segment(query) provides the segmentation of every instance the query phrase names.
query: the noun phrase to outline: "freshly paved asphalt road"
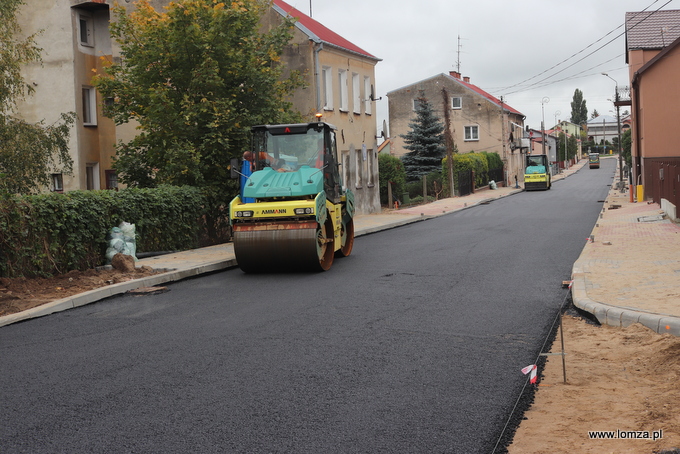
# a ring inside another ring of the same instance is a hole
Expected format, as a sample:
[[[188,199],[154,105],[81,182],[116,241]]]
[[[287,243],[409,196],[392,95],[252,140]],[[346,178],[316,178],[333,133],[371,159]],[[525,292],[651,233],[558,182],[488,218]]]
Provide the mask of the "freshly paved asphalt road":
[[[353,256],[335,261],[332,270],[326,273],[246,275],[237,269],[171,284],[167,293],[143,297],[120,296],[72,310],[4,327],[0,332],[0,452],[367,452],[430,452],[491,453],[527,380],[519,369],[535,362],[568,291],[561,287],[595,223],[613,175],[614,163],[606,159],[600,172],[584,169],[545,192],[526,192],[446,216],[355,239]]]

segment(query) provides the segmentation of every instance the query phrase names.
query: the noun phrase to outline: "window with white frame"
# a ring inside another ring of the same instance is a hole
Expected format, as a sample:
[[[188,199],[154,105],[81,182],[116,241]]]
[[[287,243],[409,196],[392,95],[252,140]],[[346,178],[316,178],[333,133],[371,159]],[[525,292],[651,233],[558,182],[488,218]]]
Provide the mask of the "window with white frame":
[[[464,129],[464,140],[467,141],[478,141],[479,139],[479,127],[476,125],[472,125],[470,126],[465,126]]]
[[[420,99],[416,98],[417,99],[413,99],[413,110],[416,111],[420,108],[421,103]]]
[[[78,27],[79,43],[84,46],[94,47],[94,38],[93,19],[90,15],[83,13],[78,13]]]
[[[353,112],[356,114],[361,114],[361,104],[362,96],[361,98],[360,76],[356,73],[352,73],[352,83],[353,91],[352,95],[353,99]]]
[[[348,79],[347,71],[343,69],[338,69],[338,75],[339,87],[340,101],[339,110],[343,112],[349,112]]]
[[[460,97],[452,97],[451,100],[451,108],[454,109],[461,109],[462,107],[462,98]]]
[[[371,96],[373,92],[371,82],[370,76],[364,76],[364,97],[365,101],[364,106],[364,111],[366,115],[372,115],[372,101]]]
[[[333,99],[332,76],[332,71],[331,67],[324,66],[322,69],[322,85],[323,107],[324,110],[333,110]]]
[[[63,174],[59,173],[56,173],[51,175],[52,183],[52,187],[54,192],[63,192]]]
[[[97,126],[96,98],[96,90],[92,87],[82,87],[82,117],[83,125],[88,126]]]

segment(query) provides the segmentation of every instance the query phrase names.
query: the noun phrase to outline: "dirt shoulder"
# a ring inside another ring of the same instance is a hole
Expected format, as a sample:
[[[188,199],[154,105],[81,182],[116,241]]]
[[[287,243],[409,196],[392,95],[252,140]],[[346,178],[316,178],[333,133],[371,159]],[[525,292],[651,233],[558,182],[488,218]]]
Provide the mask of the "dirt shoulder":
[[[599,326],[565,314],[563,321],[567,384],[563,380],[562,356],[549,356],[541,376],[533,404],[520,425],[508,450],[512,454],[535,453],[639,453],[680,452],[673,449],[680,446],[680,387],[677,382],[680,375],[680,338],[667,334],[661,335],[637,323],[625,328]],[[595,439],[588,436],[591,431],[614,431],[617,439]],[[559,331],[551,352],[561,351]],[[663,438],[654,440],[637,437],[652,437],[656,435]]]
[[[48,278],[0,278],[0,316],[17,313],[29,309],[54,301],[98,288],[143,277],[152,275],[157,273],[151,267],[142,266],[131,272],[126,272],[113,269],[108,269],[80,271],[72,271],[68,273]]]

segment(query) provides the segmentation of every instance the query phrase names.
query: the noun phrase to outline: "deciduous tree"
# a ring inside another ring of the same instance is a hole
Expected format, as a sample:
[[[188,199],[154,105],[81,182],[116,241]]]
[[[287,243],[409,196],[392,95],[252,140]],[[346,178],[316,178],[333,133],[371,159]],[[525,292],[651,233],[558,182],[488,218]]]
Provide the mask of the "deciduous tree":
[[[104,111],[118,124],[134,121],[139,123],[137,136],[129,142],[118,144],[114,166],[122,182],[132,186],[148,187],[160,184],[187,185],[214,189],[216,194],[229,195],[229,161],[249,148],[249,126],[266,123],[289,122],[299,118],[288,99],[293,89],[301,85],[301,79],[296,72],[282,78],[284,68],[280,61],[282,50],[291,38],[292,22],[284,20],[283,24],[268,31],[261,31],[261,17],[270,7],[270,2],[262,0],[240,0],[229,2],[210,0],[185,0],[172,2],[163,13],[155,10],[147,0],[141,0],[129,16],[121,6],[113,8],[116,20],[111,26],[111,33],[121,47],[122,62],[108,62],[106,73],[95,76],[94,84],[104,97],[112,100]]]

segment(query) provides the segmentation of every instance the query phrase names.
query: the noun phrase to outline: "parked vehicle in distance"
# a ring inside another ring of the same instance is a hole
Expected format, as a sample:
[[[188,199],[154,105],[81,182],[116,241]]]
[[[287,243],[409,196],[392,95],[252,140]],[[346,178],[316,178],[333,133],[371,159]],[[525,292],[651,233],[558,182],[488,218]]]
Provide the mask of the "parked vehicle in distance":
[[[600,166],[600,157],[598,153],[590,153],[589,156],[589,168],[593,169],[594,168],[599,168]]]

